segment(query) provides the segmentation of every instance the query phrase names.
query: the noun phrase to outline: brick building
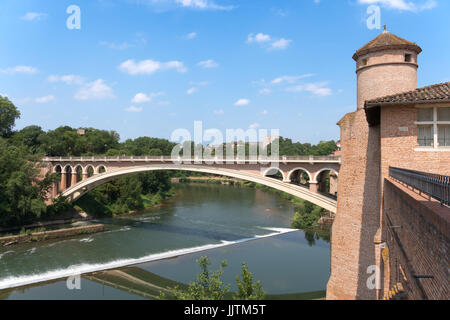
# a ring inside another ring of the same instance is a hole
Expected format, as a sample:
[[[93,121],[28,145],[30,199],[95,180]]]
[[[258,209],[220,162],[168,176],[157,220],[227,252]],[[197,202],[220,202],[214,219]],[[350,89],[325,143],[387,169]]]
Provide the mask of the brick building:
[[[374,299],[391,298],[401,293],[403,297],[413,299],[449,299],[448,267],[448,254],[450,211],[449,203],[423,194],[405,183],[411,177],[430,177],[436,180],[439,186],[449,182],[450,170],[450,82],[417,89],[418,55],[423,51],[420,47],[385,30],[381,34],[357,51],[352,58],[356,61],[358,110],[344,116],[338,123],[341,130],[341,148],[342,162],[339,176],[337,214],[333,225],[331,245],[331,275],[327,288],[327,299]],[[449,189],[447,185],[446,191],[447,201]],[[418,171],[397,170],[396,168]]]

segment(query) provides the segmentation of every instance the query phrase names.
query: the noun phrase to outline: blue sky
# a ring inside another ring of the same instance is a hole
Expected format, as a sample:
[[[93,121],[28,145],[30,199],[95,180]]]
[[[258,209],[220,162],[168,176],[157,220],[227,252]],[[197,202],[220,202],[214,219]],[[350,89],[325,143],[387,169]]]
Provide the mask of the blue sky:
[[[321,140],[339,139],[339,129],[335,123],[346,113],[355,110],[356,101],[356,79],[353,52],[382,32],[367,27],[367,8],[374,4],[381,7],[381,24],[387,24],[388,30],[421,46],[424,51],[419,58],[419,87],[450,80],[450,2],[442,0],[239,0],[19,0],[2,0],[0,7],[0,94],[8,96],[19,108],[22,114],[17,124],[18,129],[34,123],[50,130],[62,125],[77,127],[92,127],[118,131],[122,139],[146,136],[169,138],[173,130],[184,127],[192,132],[194,120],[202,120],[204,128],[253,128],[280,129],[281,135],[298,141],[316,143]],[[66,7],[75,4],[81,9],[81,29],[68,30]]]

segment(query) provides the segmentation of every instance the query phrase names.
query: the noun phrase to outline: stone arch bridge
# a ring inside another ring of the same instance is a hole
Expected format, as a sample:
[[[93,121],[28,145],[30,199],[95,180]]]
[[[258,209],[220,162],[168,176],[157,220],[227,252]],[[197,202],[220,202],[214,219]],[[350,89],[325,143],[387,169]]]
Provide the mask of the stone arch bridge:
[[[222,163],[213,160],[184,159],[159,156],[155,157],[149,156],[142,157],[47,157],[41,160],[45,165],[43,171],[57,173],[60,177],[60,182],[53,186],[51,198],[54,198],[61,194],[72,202],[94,188],[122,176],[142,172],[158,170],[178,170],[220,175],[253,182],[268,186],[306,200],[334,213],[336,212],[337,181],[340,167],[340,157],[330,156],[319,156],[283,157],[277,160],[269,159],[250,160],[236,159],[232,161],[226,160]]]

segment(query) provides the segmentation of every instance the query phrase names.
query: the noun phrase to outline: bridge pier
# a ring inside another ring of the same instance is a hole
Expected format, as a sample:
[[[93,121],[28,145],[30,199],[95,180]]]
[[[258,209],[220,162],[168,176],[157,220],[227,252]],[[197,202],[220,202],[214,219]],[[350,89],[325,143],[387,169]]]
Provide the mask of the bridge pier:
[[[75,172],[71,174],[71,186],[75,185],[77,182],[77,176],[76,172]]]
[[[52,198],[56,198],[56,197],[58,193],[58,184],[56,183],[54,183],[52,187]]]
[[[309,185],[309,190],[314,193],[318,193],[319,189],[319,185],[318,182],[311,182],[310,180]]]
[[[67,174],[66,172],[62,172],[61,175],[60,191],[64,191],[66,189],[67,181]]]

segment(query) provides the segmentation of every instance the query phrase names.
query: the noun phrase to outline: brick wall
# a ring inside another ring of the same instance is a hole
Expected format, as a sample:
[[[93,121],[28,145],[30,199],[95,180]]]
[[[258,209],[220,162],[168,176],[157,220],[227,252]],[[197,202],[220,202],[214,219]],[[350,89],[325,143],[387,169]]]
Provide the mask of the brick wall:
[[[417,110],[414,105],[397,105],[395,106],[383,106],[381,109],[381,149],[382,173],[383,177],[388,177],[389,166],[394,166],[402,168],[427,172],[446,175],[450,175],[450,150],[439,152],[434,151],[426,152],[413,150],[418,147],[417,136],[418,132],[416,123],[417,119]],[[450,103],[440,105],[450,107]],[[403,130],[408,129],[405,131],[400,131],[400,127]],[[430,108],[434,104],[429,104]]]
[[[374,237],[379,227],[380,219],[380,188],[379,184],[380,160],[380,135],[379,128],[369,128],[365,117],[364,109],[348,114],[340,121],[342,150],[341,168],[339,175],[337,213],[332,229],[331,246],[331,274],[327,287],[327,299],[376,299],[376,291],[368,288],[366,284],[369,276],[367,272],[368,267],[376,264]]]
[[[384,185],[384,215],[383,224],[386,231],[385,238],[390,256],[384,265],[384,274],[387,279],[385,292],[398,282],[402,283],[408,299],[441,299],[446,300],[450,298],[449,275],[449,258],[448,254],[449,240],[450,209],[433,201],[429,201],[394,181],[386,179]],[[433,279],[416,279],[413,275],[432,275]]]

